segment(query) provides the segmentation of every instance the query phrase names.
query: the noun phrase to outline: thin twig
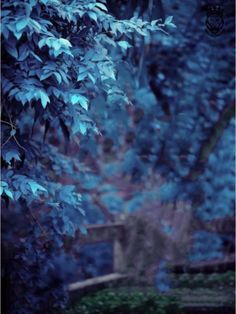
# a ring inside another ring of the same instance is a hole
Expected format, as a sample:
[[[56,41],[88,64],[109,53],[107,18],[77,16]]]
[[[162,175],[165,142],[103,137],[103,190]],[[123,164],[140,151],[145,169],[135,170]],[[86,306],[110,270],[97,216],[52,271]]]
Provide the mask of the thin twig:
[[[47,232],[45,232],[45,231],[37,219],[34,215],[30,208],[28,208],[31,216],[36,224],[37,224],[43,234],[43,235],[47,236]]]
[[[13,137],[17,145],[25,151],[27,151],[18,141],[14,135],[11,137]]]
[[[16,127],[12,124],[6,121],[2,120],[0,120],[0,122],[11,126],[12,128],[16,129]]]
[[[10,135],[6,141],[1,145],[1,149],[13,136],[13,138],[18,146],[24,150],[25,151],[27,151],[19,142],[15,136],[16,135]],[[10,122],[9,122],[2,120],[1,121],[1,122],[11,126],[11,131],[14,131],[12,130],[16,131],[16,128],[13,123],[10,115],[8,111],[6,110]]]
[[[13,136],[9,136],[5,142],[1,145],[1,147],[2,149],[4,145],[8,143],[8,142],[12,137]]]

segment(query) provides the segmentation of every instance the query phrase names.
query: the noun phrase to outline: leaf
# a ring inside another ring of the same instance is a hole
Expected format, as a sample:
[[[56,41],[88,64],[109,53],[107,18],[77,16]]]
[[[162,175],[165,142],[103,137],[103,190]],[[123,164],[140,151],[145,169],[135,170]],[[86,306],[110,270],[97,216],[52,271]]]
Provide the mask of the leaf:
[[[16,23],[16,28],[17,32],[19,32],[23,30],[27,25],[29,20],[27,19],[29,18],[23,18],[19,19]]]
[[[4,181],[1,181],[1,185],[3,188],[8,187],[8,183]]]
[[[35,195],[37,191],[47,192],[47,190],[45,188],[34,181],[32,180],[30,180],[27,182],[31,189],[34,195]]]
[[[88,73],[88,76],[93,83],[94,85],[96,82],[96,80],[94,76],[90,73]]]
[[[44,91],[40,90],[39,93],[40,93],[41,103],[44,109],[46,108],[48,102],[49,104],[50,102],[50,100],[48,96]]]
[[[168,16],[165,20],[164,24],[167,25],[171,23],[173,19],[173,16]]]
[[[102,10],[106,11],[107,12],[108,11],[106,6],[104,4],[100,3],[97,3],[94,5]]]
[[[19,151],[13,150],[9,151],[8,151],[5,156],[4,158],[8,164],[9,163],[10,163],[12,159],[14,159],[20,161],[21,159],[18,152]]]
[[[147,36],[148,34],[145,29],[142,29],[138,27],[137,26],[136,31],[143,36]]]
[[[57,40],[53,40],[52,42],[52,46],[55,50],[59,50],[61,47],[61,43]]]
[[[97,22],[97,16],[94,12],[90,11],[89,10],[88,14],[90,18]]]
[[[161,19],[157,19],[159,20],[155,20],[151,21],[151,26],[155,26],[158,22],[161,22]]]
[[[31,18],[30,21],[31,24],[37,33],[39,33],[41,30],[41,25],[36,21]]]
[[[87,124],[83,122],[80,122],[80,126],[79,124],[81,134],[85,135],[87,131]]]
[[[85,123],[82,121],[77,117],[78,118],[74,119],[74,122],[72,126],[72,132],[74,136],[77,132],[79,132],[84,135],[87,133],[87,123]]]
[[[74,135],[78,132],[80,131],[80,121],[77,117],[77,119],[73,119],[74,121],[73,125],[72,126],[72,134]]]
[[[59,73],[58,72],[54,72],[53,75],[55,76],[58,83],[61,84],[62,80],[62,79]]]
[[[9,31],[7,27],[3,24],[2,25],[2,32],[5,38],[8,39],[9,35]]]
[[[32,51],[29,53],[37,60],[42,63],[43,62],[41,58]]]
[[[22,195],[20,191],[16,191],[14,197],[15,195],[15,200],[17,201],[21,196]]]
[[[13,200],[14,199],[13,195],[11,191],[7,189],[4,189],[5,194],[10,198]]]
[[[27,57],[29,53],[29,50],[27,48],[29,47],[25,44],[23,45],[19,48],[19,53],[18,60],[21,61],[25,60]]]
[[[126,50],[128,48],[133,47],[126,41],[120,41],[119,40],[118,45]]]
[[[18,41],[22,36],[22,32],[16,32],[15,30],[14,35]]]
[[[84,73],[78,74],[77,81],[81,81],[85,79],[87,76],[87,72],[82,72]]]
[[[41,75],[40,76],[40,81],[44,80],[51,76],[53,73],[52,72],[48,72],[46,73],[45,73]]]
[[[177,28],[177,26],[173,23],[169,23],[168,26],[175,28]]]
[[[60,37],[59,41],[62,45],[68,47],[72,47],[72,45],[67,39],[61,38]]]
[[[41,49],[42,47],[46,45],[46,38],[42,38],[38,43],[38,47]]]
[[[85,97],[79,94],[75,94],[73,95],[72,95],[71,99],[71,103],[74,105],[78,103],[86,110],[88,110],[88,99]]]
[[[18,58],[18,52],[16,48],[17,47],[12,46],[14,45],[6,44],[5,47],[6,51],[12,56],[16,59]]]
[[[69,82],[67,78],[66,73],[64,72],[60,69],[58,69],[59,72],[63,80],[66,84],[69,84]]]

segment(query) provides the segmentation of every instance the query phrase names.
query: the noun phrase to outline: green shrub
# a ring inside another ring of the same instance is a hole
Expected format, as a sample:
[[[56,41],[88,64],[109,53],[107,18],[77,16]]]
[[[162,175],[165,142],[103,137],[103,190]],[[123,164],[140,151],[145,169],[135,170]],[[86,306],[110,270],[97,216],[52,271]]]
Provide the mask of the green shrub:
[[[66,314],[132,314],[178,314],[182,312],[179,306],[176,298],[171,296],[158,294],[154,289],[147,289],[143,290],[136,288],[124,288],[120,289],[106,289],[99,292],[95,294],[83,297],[78,304],[71,309],[63,313]]]
[[[172,283],[175,289],[176,288],[189,288],[193,289],[198,288],[217,288],[221,286],[222,287],[233,287],[235,284],[235,272],[233,271],[228,271],[224,273],[218,273],[206,274],[202,273],[194,274],[187,274],[173,275],[172,278]]]

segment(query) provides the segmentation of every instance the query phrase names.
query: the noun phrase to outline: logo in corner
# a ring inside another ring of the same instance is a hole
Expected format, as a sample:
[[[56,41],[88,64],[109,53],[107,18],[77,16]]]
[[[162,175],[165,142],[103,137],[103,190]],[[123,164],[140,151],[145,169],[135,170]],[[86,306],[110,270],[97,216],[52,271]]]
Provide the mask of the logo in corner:
[[[224,20],[223,16],[224,12],[223,7],[220,5],[208,5],[207,8],[207,14],[205,22],[206,28],[207,31],[209,35],[214,36],[220,35],[223,29],[224,25]]]

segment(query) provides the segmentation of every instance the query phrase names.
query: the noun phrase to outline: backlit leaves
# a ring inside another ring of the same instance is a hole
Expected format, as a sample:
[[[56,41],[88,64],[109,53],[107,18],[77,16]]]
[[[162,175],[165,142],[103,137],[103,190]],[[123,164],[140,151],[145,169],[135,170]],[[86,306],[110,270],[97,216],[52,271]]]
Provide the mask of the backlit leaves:
[[[13,291],[24,291],[24,296],[18,294],[11,304],[13,313],[21,310],[25,313],[31,313],[35,311],[49,313],[48,305],[62,308],[65,302],[64,284],[65,274],[63,244],[64,236],[73,237],[77,230],[86,234],[83,223],[86,212],[82,207],[81,196],[78,192],[78,185],[74,182],[65,185],[68,175],[76,181],[83,170],[78,156],[66,155],[61,146],[63,136],[66,150],[69,146],[69,140],[78,143],[83,139],[99,134],[109,107],[118,107],[129,103],[129,99],[117,81],[118,77],[117,66],[130,45],[131,34],[138,36],[145,36],[158,29],[158,23],[152,24],[137,18],[129,20],[117,20],[108,13],[105,1],[76,0],[72,1],[46,0],[18,1],[4,1],[1,14],[2,52],[3,63],[2,70],[2,104],[3,124],[2,131],[4,142],[2,153],[3,168],[0,194],[11,211],[4,211],[4,222],[11,223],[4,230],[7,240],[4,244],[15,254],[14,265],[11,269]],[[115,59],[113,49],[118,52]],[[101,101],[95,105],[97,98]]]

